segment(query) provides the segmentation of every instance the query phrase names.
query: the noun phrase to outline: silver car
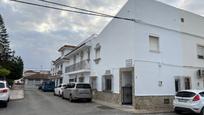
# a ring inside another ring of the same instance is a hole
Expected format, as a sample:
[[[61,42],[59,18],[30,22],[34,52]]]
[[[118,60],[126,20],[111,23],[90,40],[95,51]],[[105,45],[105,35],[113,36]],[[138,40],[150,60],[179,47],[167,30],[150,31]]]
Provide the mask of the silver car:
[[[73,102],[74,100],[81,99],[86,99],[86,100],[91,102],[92,100],[92,94],[91,85],[87,83],[71,83],[67,84],[67,85],[63,91],[62,96],[62,98],[67,99],[69,99],[70,102]]]

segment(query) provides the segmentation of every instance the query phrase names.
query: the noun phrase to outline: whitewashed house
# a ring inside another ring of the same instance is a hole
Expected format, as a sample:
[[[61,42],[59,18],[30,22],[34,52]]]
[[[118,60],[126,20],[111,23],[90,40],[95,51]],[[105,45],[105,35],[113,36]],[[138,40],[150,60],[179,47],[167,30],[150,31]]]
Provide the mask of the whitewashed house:
[[[65,68],[67,64],[68,62],[69,64],[69,59],[65,58],[65,54],[66,55],[74,49],[77,47],[70,45],[65,45],[61,47],[58,51],[61,54],[59,58],[54,61],[52,61],[51,68],[51,78],[55,81],[55,85],[57,86],[62,83],[62,78],[64,77],[65,73]]]
[[[65,67],[65,73],[63,77],[63,82],[89,82],[96,91],[94,93],[94,98],[105,101],[117,104],[127,104],[131,105],[137,109],[162,109],[171,108],[173,96],[177,91],[185,89],[204,89],[204,83],[202,67],[204,69],[204,17],[182,10],[176,8],[153,0],[128,0],[128,1],[117,15],[119,17],[129,18],[130,20],[113,19],[98,36],[91,37],[86,41],[81,44],[65,56],[69,61]]]

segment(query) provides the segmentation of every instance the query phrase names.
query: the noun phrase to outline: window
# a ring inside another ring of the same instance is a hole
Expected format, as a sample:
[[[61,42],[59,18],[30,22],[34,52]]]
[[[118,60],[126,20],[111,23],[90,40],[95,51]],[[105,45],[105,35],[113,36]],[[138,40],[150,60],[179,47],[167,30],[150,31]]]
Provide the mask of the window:
[[[80,60],[83,61],[84,55],[83,50],[80,54]]]
[[[65,67],[65,73],[68,73],[69,71],[69,67],[67,67],[69,66]]]
[[[104,76],[104,88],[103,86],[104,90],[104,91],[111,92],[112,90],[112,75],[106,75],[108,76]]]
[[[181,18],[181,22],[184,23],[184,18]]]
[[[0,88],[5,88],[5,84],[4,83],[0,83]]]
[[[75,79],[69,79],[69,82],[75,82]]]
[[[180,79],[175,79],[175,91],[177,92],[181,90],[180,81]]]
[[[75,54],[73,58],[74,64],[76,63],[76,56]]]
[[[149,50],[152,52],[159,52],[159,37],[153,36],[149,36]]]
[[[91,89],[91,86],[88,84],[77,84],[76,87],[77,88],[90,89]]]
[[[60,84],[64,81],[62,80],[64,79],[60,78]]]
[[[88,56],[88,61],[90,61],[90,50],[89,48],[87,52]]]
[[[84,82],[84,77],[79,77],[79,82]]]
[[[204,46],[198,45],[197,48],[197,54],[199,55],[197,55],[199,59],[204,59]]]
[[[191,83],[190,78],[187,77],[185,78],[184,79],[185,90],[187,90],[191,89]]]
[[[67,84],[66,88],[74,88],[75,86],[75,84],[73,83],[69,83],[71,84]]]
[[[202,93],[198,93],[203,97],[204,97],[204,92],[200,92]]]
[[[95,60],[94,60],[96,64],[98,64],[101,58],[100,59],[100,55],[101,47],[99,43],[97,45],[96,43],[95,52]]]
[[[194,97],[196,94],[194,92],[182,91],[180,92],[179,92],[175,95],[178,97]]]
[[[96,57],[94,58],[99,59],[100,57],[100,49],[96,49]]]

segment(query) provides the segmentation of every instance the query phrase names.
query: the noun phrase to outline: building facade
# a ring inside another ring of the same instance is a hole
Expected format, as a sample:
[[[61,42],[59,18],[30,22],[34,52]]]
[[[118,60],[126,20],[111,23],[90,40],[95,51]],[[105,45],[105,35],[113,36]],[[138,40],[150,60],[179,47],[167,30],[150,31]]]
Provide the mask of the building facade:
[[[68,59],[64,56],[66,55],[76,48],[76,46],[69,45],[65,45],[61,47],[58,51],[61,54],[59,58],[54,61],[52,61],[51,68],[51,78],[55,81],[55,85],[57,86],[61,84],[63,79],[61,78],[64,78],[65,74],[65,66],[69,63],[69,59]]]
[[[173,97],[177,91],[187,89],[204,89],[203,69],[204,65],[203,61],[204,59],[204,18],[198,15],[152,0],[128,0],[128,1],[117,15],[119,17],[124,17],[131,20],[127,20],[113,19],[98,36],[93,37],[77,47],[65,56],[69,61],[65,67],[65,76],[63,76],[63,82],[65,83],[74,81],[77,82],[86,82],[91,83],[93,88],[96,89],[94,93],[94,98],[101,100],[118,104],[127,104],[131,105],[137,109],[162,109],[172,108],[172,103]]]
[[[27,71],[26,72],[25,70],[23,79],[24,83],[24,87],[27,88],[37,88],[45,81],[51,80],[50,79],[50,72],[48,71],[42,71],[38,72],[38,71],[29,70]]]

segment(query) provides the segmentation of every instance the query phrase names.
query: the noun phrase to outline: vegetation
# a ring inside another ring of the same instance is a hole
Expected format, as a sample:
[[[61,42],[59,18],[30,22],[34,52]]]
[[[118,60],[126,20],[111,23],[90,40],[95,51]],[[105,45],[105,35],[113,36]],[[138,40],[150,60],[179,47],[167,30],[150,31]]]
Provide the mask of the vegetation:
[[[0,75],[1,77],[5,77],[9,75],[10,73],[10,71],[4,68],[0,68]]]
[[[10,46],[9,48],[9,43],[7,31],[2,17],[0,14],[0,45],[3,46],[0,53],[0,77],[1,77],[5,78],[5,76],[7,80],[11,82],[14,80],[18,79],[22,77],[24,64],[23,65],[23,60],[18,56],[14,56],[14,51],[11,51]]]

